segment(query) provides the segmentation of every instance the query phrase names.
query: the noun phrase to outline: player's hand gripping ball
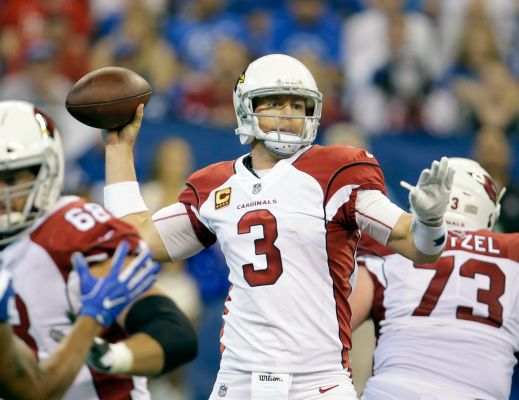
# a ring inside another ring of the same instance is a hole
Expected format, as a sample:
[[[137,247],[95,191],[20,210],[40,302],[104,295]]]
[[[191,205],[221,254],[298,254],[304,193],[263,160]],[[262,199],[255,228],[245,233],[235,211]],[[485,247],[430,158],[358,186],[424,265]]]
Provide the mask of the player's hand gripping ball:
[[[133,119],[137,106],[142,103],[146,105],[152,95],[152,88],[146,80],[136,73],[128,69],[119,67],[105,67],[93,71],[82,77],[73,87],[67,95],[66,107],[70,114],[82,123],[95,128],[110,130],[116,130],[130,123]]]

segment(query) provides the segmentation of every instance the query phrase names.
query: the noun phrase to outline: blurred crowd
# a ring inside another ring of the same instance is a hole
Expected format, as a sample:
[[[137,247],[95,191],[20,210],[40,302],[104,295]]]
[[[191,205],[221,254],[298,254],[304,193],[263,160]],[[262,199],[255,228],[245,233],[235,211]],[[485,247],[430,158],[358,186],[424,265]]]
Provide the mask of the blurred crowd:
[[[151,121],[174,120],[232,131],[236,124],[231,92],[237,78],[251,60],[264,54],[280,52],[295,56],[309,67],[324,95],[324,107],[320,133],[323,142],[351,144],[369,147],[369,140],[385,135],[397,135],[466,138],[472,154],[508,192],[503,202],[503,217],[499,228],[504,231],[517,231],[519,227],[519,191],[510,170],[514,155],[512,150],[519,137],[519,2],[514,0],[214,0],[0,0],[0,99],[28,100],[53,116],[62,134],[68,163],[66,191],[95,197],[95,190],[84,186],[84,175],[99,167],[95,164],[79,166],[78,160],[97,146],[100,136],[71,117],[63,106],[66,95],[76,80],[93,69],[113,65],[129,68],[146,78],[155,91],[145,113],[145,119]],[[203,340],[201,361],[161,382],[156,382],[155,399],[174,399],[172,387],[178,392],[178,399],[206,399],[218,365],[218,335],[222,305],[227,289],[225,262],[217,248],[207,250],[186,262],[187,268],[170,264],[163,279],[199,326]],[[174,202],[193,166],[190,143],[177,138],[166,138],[158,153],[153,155],[154,164],[150,178],[142,190],[147,204],[156,209]]]
[[[497,128],[509,136],[519,136],[519,89],[517,83],[519,56],[518,2],[511,0],[286,0],[282,1],[194,0],[120,0],[107,2],[100,0],[0,0],[0,98],[18,96],[48,106],[60,106],[70,85],[90,70],[109,65],[118,65],[133,69],[149,80],[154,89],[153,99],[147,110],[148,118],[176,118],[223,127],[234,127],[235,119],[230,92],[237,77],[250,60],[267,53],[284,52],[299,58],[311,69],[326,100],[322,126],[347,119],[357,124],[370,136],[387,133],[441,135],[462,135],[477,131],[483,126]]]

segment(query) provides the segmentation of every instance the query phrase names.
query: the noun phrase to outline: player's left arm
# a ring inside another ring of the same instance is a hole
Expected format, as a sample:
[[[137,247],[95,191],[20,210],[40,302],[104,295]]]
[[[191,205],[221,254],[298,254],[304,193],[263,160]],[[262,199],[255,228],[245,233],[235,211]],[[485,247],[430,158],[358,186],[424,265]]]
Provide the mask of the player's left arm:
[[[445,246],[447,235],[447,229],[443,219],[448,203],[452,184],[453,170],[447,167],[447,158],[443,158],[441,162],[434,161],[431,168],[423,171],[416,187],[411,187],[410,200],[413,213],[407,213],[395,205],[378,190],[363,190],[358,192],[355,205],[355,212],[356,224],[360,229],[365,231],[381,244],[391,250],[417,263],[424,264],[435,262],[440,256]]]
[[[442,220],[436,226],[423,223],[416,221],[416,217],[412,214],[405,212],[393,203],[379,192],[375,193],[368,193],[360,195],[359,198],[378,197],[376,204],[379,208],[375,211],[365,210],[365,214],[358,219],[358,223],[362,230],[366,231],[381,244],[391,250],[419,264],[427,264],[435,262],[441,255],[445,244],[446,236],[446,228]],[[375,222],[371,219],[375,214],[379,219]],[[396,222],[394,219],[396,215]]]
[[[196,333],[189,319],[178,307],[157,285],[153,285],[147,292],[143,294],[120,314],[118,322],[127,332],[130,336],[126,339],[113,344],[97,339],[89,358],[89,364],[100,371],[115,374],[153,376],[168,372],[177,367],[190,361],[196,357],[198,346]],[[98,277],[107,274],[108,262],[103,262],[92,267],[92,273]]]

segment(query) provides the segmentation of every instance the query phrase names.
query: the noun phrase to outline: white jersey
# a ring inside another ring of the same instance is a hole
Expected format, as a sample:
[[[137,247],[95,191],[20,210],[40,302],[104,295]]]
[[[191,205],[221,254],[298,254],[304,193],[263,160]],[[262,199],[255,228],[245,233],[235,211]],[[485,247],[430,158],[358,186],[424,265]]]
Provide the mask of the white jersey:
[[[369,240],[360,242],[358,263],[368,269],[375,285],[373,312],[378,334],[378,341],[374,357],[374,375],[368,382],[365,393],[375,392],[393,382],[402,388],[413,389],[419,388],[421,395],[430,394],[432,399],[458,399],[507,400],[510,392],[512,371],[516,361],[514,354],[519,348],[519,234],[499,234],[480,229],[480,231],[450,232],[445,252],[437,263],[428,265],[417,265]]]
[[[35,353],[40,360],[45,359],[56,349],[57,344],[50,334],[53,329],[67,333],[73,328],[68,316],[71,310],[71,301],[68,297],[67,282],[71,269],[70,257],[74,251],[80,251],[88,258],[100,260],[112,255],[120,239],[128,240],[132,248],[138,244],[139,237],[134,228],[123,222],[114,218],[99,205],[86,202],[76,197],[70,196],[61,199],[53,210],[35,224],[29,233],[5,249],[1,255],[2,265],[12,272],[16,308],[10,316],[10,322],[15,332]],[[129,378],[103,374],[95,371],[84,365],[70,388],[64,396],[64,400],[139,400],[150,399],[144,378]],[[123,330],[115,325],[104,331],[103,337],[112,342],[127,336]]]
[[[188,179],[186,188],[178,200],[184,204],[199,241],[207,247],[218,240],[230,270],[229,278],[231,285],[223,317],[224,322],[221,338],[222,361],[221,368],[225,370],[262,371],[281,373],[302,373],[337,370],[350,367],[348,352],[351,346],[350,310],[347,299],[351,291],[350,279],[355,269],[354,253],[360,234],[355,200],[359,192],[372,190],[390,204],[379,192],[385,193],[384,179],[377,161],[364,150],[341,146],[326,147],[312,146],[303,149],[290,158],[281,160],[262,178],[257,177],[245,164],[249,159],[244,156],[235,161],[218,163],[198,171]],[[155,224],[170,254],[176,252],[171,243],[171,219],[179,214],[156,213]],[[402,211],[393,206],[381,226],[385,240]]]

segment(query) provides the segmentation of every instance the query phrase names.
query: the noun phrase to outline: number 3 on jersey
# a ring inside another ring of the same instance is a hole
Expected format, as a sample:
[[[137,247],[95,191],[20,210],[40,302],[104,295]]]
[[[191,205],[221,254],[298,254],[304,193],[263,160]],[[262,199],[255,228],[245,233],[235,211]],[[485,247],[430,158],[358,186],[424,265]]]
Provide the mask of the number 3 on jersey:
[[[65,213],[64,218],[69,222],[77,229],[82,232],[90,230],[98,223],[105,223],[113,217],[100,205],[93,203],[87,203],[80,207],[72,208]]]
[[[262,226],[263,230],[263,238],[256,239],[254,243],[256,255],[266,255],[267,268],[263,270],[255,270],[253,263],[243,264],[244,278],[250,286],[262,286],[275,284],[283,272],[282,260],[280,251],[274,244],[278,236],[277,225],[276,219],[270,211],[262,209],[250,211],[244,214],[238,223],[238,234],[250,234],[252,226]]]

